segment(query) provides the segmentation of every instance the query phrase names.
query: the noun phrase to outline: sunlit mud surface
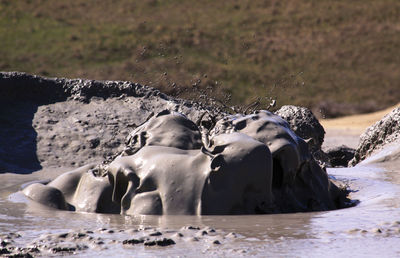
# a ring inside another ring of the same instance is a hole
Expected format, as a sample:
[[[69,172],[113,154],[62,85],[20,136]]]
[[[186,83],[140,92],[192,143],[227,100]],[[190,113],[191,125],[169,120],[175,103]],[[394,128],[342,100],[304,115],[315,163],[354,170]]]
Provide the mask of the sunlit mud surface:
[[[5,239],[5,234],[9,235],[14,246],[44,248],[36,255],[69,255],[73,254],[90,257],[97,255],[106,256],[165,256],[169,255],[180,256],[197,256],[201,254],[209,256],[314,256],[323,256],[334,257],[351,255],[364,256],[394,257],[400,255],[400,197],[400,179],[398,166],[393,165],[385,167],[381,165],[364,163],[354,168],[346,168],[328,169],[328,173],[335,179],[348,184],[353,191],[350,198],[361,201],[356,207],[326,212],[303,213],[272,215],[226,216],[130,216],[82,213],[60,211],[42,207],[36,207],[20,194],[14,194],[26,183],[42,179],[50,171],[41,171],[28,175],[2,174],[0,180],[3,182],[0,189],[0,238]],[[17,233],[20,237],[13,236],[8,233]],[[64,170],[51,173],[55,176]],[[128,241],[135,238],[139,243]]]
[[[122,151],[124,139],[129,132],[165,108],[183,113],[194,121],[208,121],[199,119],[205,111],[199,105],[171,98],[153,89],[129,82],[104,82],[83,80],[47,79],[19,73],[3,73],[2,77],[5,87],[1,111],[0,140],[1,153],[0,168],[0,255],[26,257],[34,256],[75,255],[82,257],[131,257],[198,256],[231,257],[246,256],[273,257],[277,256],[292,257],[396,257],[400,256],[400,170],[400,152],[398,142],[354,168],[327,169],[330,176],[337,181],[347,184],[353,191],[349,197],[360,202],[355,207],[327,212],[301,213],[272,215],[224,216],[131,216],[61,211],[28,201],[20,191],[30,183],[47,183],[62,173],[84,164],[101,162],[105,158]],[[345,145],[356,148],[360,131],[351,133],[347,128],[328,134],[325,140],[325,147]],[[39,88],[32,92],[32,84]],[[356,121],[353,116],[347,123]],[[6,97],[11,90],[11,98]]]

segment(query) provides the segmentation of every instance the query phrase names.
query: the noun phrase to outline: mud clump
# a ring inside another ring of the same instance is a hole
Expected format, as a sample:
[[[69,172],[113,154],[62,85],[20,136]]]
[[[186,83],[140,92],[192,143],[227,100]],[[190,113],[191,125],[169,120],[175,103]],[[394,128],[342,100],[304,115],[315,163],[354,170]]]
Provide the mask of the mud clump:
[[[326,154],[329,158],[330,163],[332,167],[347,167],[349,162],[349,161],[353,159],[355,154],[355,149],[350,148],[346,146],[342,145],[337,147],[331,148],[326,150]]]
[[[175,243],[172,239],[166,238],[161,239],[153,240],[149,241],[145,241],[144,244],[146,246],[156,246],[154,245],[161,246],[165,246],[174,245]]]
[[[354,157],[349,164],[354,166],[363,160],[370,156],[377,151],[381,150],[385,145],[399,141],[400,137],[400,108],[398,107],[393,110],[388,114],[383,117],[382,119],[371,126],[360,136],[360,142],[355,153]]]
[[[324,129],[312,112],[312,111],[304,107],[299,107],[290,105],[286,105],[281,107],[280,109],[275,112],[275,114],[280,116],[286,121],[287,121],[291,129],[300,137],[307,141],[307,142],[310,147],[311,152],[316,152],[314,151],[320,150],[324,140],[325,133]]]
[[[40,252],[40,251],[36,246],[22,247],[17,246],[17,245],[15,240],[21,238],[21,234],[11,233],[1,233],[0,236],[0,255],[6,257],[32,257],[37,256]]]
[[[319,163],[321,165],[329,167],[332,165],[328,156],[322,151],[321,147],[324,141],[325,131],[321,124],[312,112],[312,111],[304,107],[299,107],[290,105],[286,105],[281,107],[280,109],[275,112],[275,114],[280,116],[286,121],[287,121],[291,129],[300,137],[306,141],[309,147],[310,152]]]
[[[230,241],[229,235],[237,235],[232,232],[227,232],[206,228],[191,230],[184,228],[177,230],[168,230],[159,228],[147,227],[139,227],[126,230],[109,229],[87,230],[72,230],[67,232],[51,233],[45,233],[33,239],[29,243],[22,247],[16,242],[17,238],[25,238],[23,236],[12,233],[1,234],[0,238],[8,241],[6,245],[4,243],[0,248],[0,255],[8,257],[27,257],[44,256],[85,254],[89,250],[104,250],[116,248],[123,248],[132,249],[140,247],[153,248],[171,248],[176,245],[178,246],[195,238],[197,239],[197,244],[224,244],[223,240]],[[200,232],[207,232],[207,234],[197,234]],[[161,236],[157,232],[161,234]]]

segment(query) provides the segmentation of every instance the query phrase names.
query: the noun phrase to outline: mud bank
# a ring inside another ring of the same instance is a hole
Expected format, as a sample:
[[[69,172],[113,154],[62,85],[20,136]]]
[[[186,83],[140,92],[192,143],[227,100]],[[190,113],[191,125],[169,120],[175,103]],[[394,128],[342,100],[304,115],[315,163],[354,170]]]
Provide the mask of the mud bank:
[[[125,139],[130,131],[146,121],[149,117],[166,109],[182,113],[195,122],[207,111],[218,119],[220,111],[216,110],[209,110],[197,103],[171,98],[154,89],[130,82],[98,81],[75,79],[51,79],[15,72],[0,73],[0,119],[1,123],[0,132],[0,172],[29,173],[42,168],[55,167],[77,167],[92,163],[98,163],[123,150]]]

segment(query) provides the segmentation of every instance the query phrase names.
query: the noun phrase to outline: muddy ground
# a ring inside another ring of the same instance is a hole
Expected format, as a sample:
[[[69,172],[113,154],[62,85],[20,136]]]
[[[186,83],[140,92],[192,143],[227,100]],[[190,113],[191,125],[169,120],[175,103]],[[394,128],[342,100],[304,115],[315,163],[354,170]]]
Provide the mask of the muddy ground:
[[[69,94],[56,98],[57,92],[49,93],[48,89],[36,93],[28,92],[27,96],[15,102],[15,95],[2,95],[0,138],[0,179],[2,183],[0,189],[0,253],[4,256],[19,255],[23,256],[78,255],[83,257],[104,256],[128,256],[151,257],[163,255],[191,257],[200,255],[215,256],[287,256],[314,257],[327,256],[344,257],[349,255],[391,257],[400,255],[398,243],[400,236],[400,202],[398,197],[400,193],[399,160],[380,158],[397,155],[396,147],[390,146],[353,168],[328,168],[329,177],[347,184],[352,191],[349,197],[360,202],[356,207],[326,212],[240,216],[128,216],[69,212],[50,209],[28,201],[19,191],[30,182],[46,182],[64,172],[88,163],[98,163],[121,151],[126,137],[133,128],[145,121],[154,112],[168,108],[183,112],[193,120],[198,119],[204,111],[203,107],[192,103],[160,96],[159,91],[139,89],[137,85],[130,86],[133,90],[122,91],[111,98],[76,90],[73,80],[65,90]],[[327,125],[325,129],[327,133],[323,149],[344,144],[356,148],[360,131],[352,130],[350,122],[345,129]],[[35,95],[34,101],[28,101],[29,93]],[[48,81],[49,86],[56,82]]]

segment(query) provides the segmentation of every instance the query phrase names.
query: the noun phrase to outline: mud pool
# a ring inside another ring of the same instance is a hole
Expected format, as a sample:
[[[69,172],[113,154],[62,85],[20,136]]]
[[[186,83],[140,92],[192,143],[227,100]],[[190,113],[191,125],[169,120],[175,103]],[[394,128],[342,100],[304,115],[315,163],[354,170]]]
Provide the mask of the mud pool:
[[[400,180],[399,171],[394,170],[392,166],[386,168],[381,164],[364,162],[353,168],[328,169],[328,173],[337,180],[348,183],[353,192],[350,197],[361,201],[356,207],[326,212],[318,212],[272,215],[222,216],[130,216],[68,212],[36,207],[20,194],[12,194],[19,190],[24,183],[42,179],[47,171],[41,171],[28,175],[1,174],[2,185],[0,192],[1,196],[0,207],[0,233],[19,233],[20,237],[13,239],[15,246],[28,246],[52,234],[57,234],[90,231],[93,239],[87,242],[84,249],[60,254],[76,254],[89,257],[94,255],[109,256],[153,256],[168,255],[195,256],[203,253],[209,256],[237,255],[274,256],[324,256],[333,257],[353,255],[362,256],[394,257],[400,254],[399,240],[400,236]],[[174,240],[175,244],[164,247],[137,245],[127,247],[122,242],[138,234],[135,229],[139,232],[160,232]],[[62,242],[71,245],[79,243],[79,239]],[[215,232],[204,234],[203,231],[209,232],[215,228]],[[51,247],[52,241],[48,240],[47,244]],[[58,254],[49,251],[52,255]]]

